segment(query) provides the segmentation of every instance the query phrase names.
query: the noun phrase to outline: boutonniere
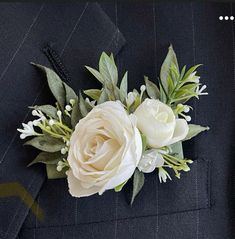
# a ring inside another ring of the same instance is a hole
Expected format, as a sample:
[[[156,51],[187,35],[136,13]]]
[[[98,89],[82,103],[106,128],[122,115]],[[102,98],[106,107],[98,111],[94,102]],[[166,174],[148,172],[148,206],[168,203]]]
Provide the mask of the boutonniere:
[[[127,71],[119,83],[118,72],[112,53],[110,56],[103,52],[100,58],[98,70],[85,66],[102,85],[101,89],[89,89],[77,93],[64,82],[59,77],[55,72],[48,68],[37,64],[32,64],[43,71],[47,77],[48,85],[56,100],[55,105],[32,106],[32,115],[37,118],[23,125],[23,129],[19,129],[21,139],[32,137],[25,145],[31,145],[41,151],[38,156],[29,164],[42,163],[46,165],[48,179],[67,177],[70,194],[75,197],[85,197],[97,193],[102,194],[107,190],[113,189],[117,192],[121,191],[127,182],[133,177],[133,192],[131,202],[132,203],[144,184],[144,173],[157,172],[161,183],[172,179],[173,175],[179,179],[182,172],[188,172],[193,161],[183,156],[182,142],[189,139],[210,128],[188,123],[192,118],[187,114],[193,108],[186,104],[191,98],[208,94],[204,91],[206,87],[200,83],[196,70],[201,65],[196,65],[186,70],[186,65],[180,70],[173,47],[170,45],[168,53],[162,65],[159,80],[154,82],[144,76],[144,83],[139,90],[128,91],[128,76]]]

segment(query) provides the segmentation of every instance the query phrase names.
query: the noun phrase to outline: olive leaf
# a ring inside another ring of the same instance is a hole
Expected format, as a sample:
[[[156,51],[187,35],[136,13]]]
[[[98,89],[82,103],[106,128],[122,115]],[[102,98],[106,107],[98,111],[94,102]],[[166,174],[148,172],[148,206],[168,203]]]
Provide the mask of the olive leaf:
[[[79,108],[81,113],[84,118],[88,113],[87,105],[81,93],[79,93]]]
[[[32,63],[31,64],[35,66],[44,72],[46,75],[49,87],[51,91],[58,103],[62,110],[64,108],[65,102],[65,91],[63,83],[59,76],[52,70],[44,66],[38,64]]]
[[[108,96],[106,90],[104,89],[103,88],[100,96],[97,102],[97,104],[99,104],[103,103],[108,100]]]
[[[192,73],[199,67],[203,65],[202,64],[198,64],[194,66],[193,66],[184,74],[182,78],[183,78],[182,81],[188,80],[187,79],[190,75]],[[182,76],[182,73],[181,74]]]
[[[32,108],[36,110],[40,110],[41,112],[45,114],[49,117],[56,119],[58,118],[57,114],[57,110],[54,106],[50,105],[43,105],[39,106],[35,106],[31,107],[28,108]]]
[[[82,91],[85,93],[83,94],[85,94],[90,97],[90,98],[94,100],[98,100],[101,94],[101,90],[99,89],[90,89]]]
[[[168,79],[171,67],[173,64],[175,65],[177,69],[179,69],[178,64],[177,58],[172,46],[171,44],[170,47],[168,49],[168,53],[161,67],[160,73],[160,77],[162,85],[167,94],[168,90]]]
[[[115,192],[120,192],[125,185],[125,184],[129,181],[127,180],[125,181],[119,185],[114,188]]]
[[[57,168],[57,165],[52,164],[48,164],[46,165],[47,177],[49,179],[55,179],[66,178],[66,174],[65,171],[66,173],[65,169],[61,169],[63,170],[59,172],[56,168]]]
[[[42,136],[34,137],[34,138],[26,142],[24,145],[30,145],[42,151],[48,152],[52,152],[51,153],[60,151],[63,146],[64,148],[64,142],[62,140],[55,138],[52,137],[48,135],[44,135]]]
[[[145,173],[140,172],[137,168],[134,173],[133,184],[133,189],[131,201],[131,206],[133,203],[135,198],[138,194],[142,188],[144,184],[145,179],[144,174]]]
[[[64,82],[63,83],[65,89],[66,97],[66,103],[69,104],[70,104],[70,100],[74,100],[78,99],[78,97],[76,93],[75,93],[73,89]]]
[[[142,147],[142,153],[144,153],[147,147],[147,137],[143,134],[141,133]]]
[[[177,155],[178,158],[183,159],[184,157],[183,149],[182,144],[182,142],[178,142],[176,143],[175,143],[170,146],[172,153]]]
[[[204,131],[206,131],[210,129],[209,127],[205,127],[198,125],[193,124],[189,124],[189,131],[185,139],[183,140],[185,141],[190,139],[196,136],[200,133]]]
[[[63,159],[63,155],[59,152],[54,153],[43,152],[39,153],[35,159],[29,164],[27,165],[30,166],[37,163],[52,164],[56,164],[61,160]]]
[[[149,80],[147,76],[144,76],[144,80],[146,85],[146,90],[150,98],[155,99],[159,99],[160,97],[160,91],[157,85],[153,83],[153,82]]]
[[[113,59],[112,60],[112,55],[110,58],[104,51],[101,55],[99,62],[99,71],[102,76],[102,78],[106,81],[110,81],[114,84],[112,85],[116,85],[118,81],[118,73],[116,65]]]
[[[74,129],[76,125],[82,117],[82,115],[79,109],[79,106],[78,99],[76,99],[72,109],[71,116],[71,125],[73,128]]]
[[[120,85],[120,97],[122,102],[125,102],[126,97],[127,99],[128,85],[128,79],[127,81],[128,77],[128,72],[126,72],[123,77]]]
[[[86,69],[97,79],[100,83],[104,84],[104,80],[102,76],[98,70],[97,72],[97,70],[92,68],[88,66],[85,66]]]

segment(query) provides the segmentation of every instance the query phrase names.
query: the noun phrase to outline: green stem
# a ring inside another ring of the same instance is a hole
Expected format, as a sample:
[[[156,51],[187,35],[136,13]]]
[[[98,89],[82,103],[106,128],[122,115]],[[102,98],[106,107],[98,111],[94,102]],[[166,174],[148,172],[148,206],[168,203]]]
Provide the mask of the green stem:
[[[67,131],[71,133],[73,132],[72,129],[71,129],[63,124],[64,123],[58,123],[59,126]]]

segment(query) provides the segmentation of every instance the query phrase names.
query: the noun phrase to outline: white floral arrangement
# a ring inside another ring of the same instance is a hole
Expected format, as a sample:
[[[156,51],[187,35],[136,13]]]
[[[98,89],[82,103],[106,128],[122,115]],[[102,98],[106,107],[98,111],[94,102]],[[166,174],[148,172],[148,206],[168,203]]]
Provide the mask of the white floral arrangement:
[[[182,173],[190,170],[189,165],[194,161],[184,158],[183,153],[182,142],[187,140],[210,128],[188,123],[192,118],[187,114],[193,108],[185,103],[192,98],[208,94],[204,91],[206,87],[200,83],[196,70],[201,65],[196,65],[187,70],[185,65],[180,71],[174,50],[171,45],[161,68],[159,80],[155,83],[144,77],[145,84],[140,87],[140,91],[135,89],[128,93],[128,73],[125,73],[120,83],[118,81],[118,71],[113,55],[102,54],[99,61],[99,70],[86,66],[87,70],[91,72],[102,85],[102,89],[88,89],[77,95],[66,83],[62,81],[56,73],[50,69],[41,65],[33,64],[46,74],[49,87],[56,100],[55,106],[50,105],[32,106],[32,115],[37,118],[23,125],[23,129],[19,129],[21,139],[32,137],[25,145],[30,145],[42,151],[30,164],[42,163],[46,165],[48,179],[67,177],[70,194],[75,197],[86,197],[97,193],[101,195],[107,190],[113,189],[117,192],[121,191],[127,181],[133,178],[133,192],[131,200],[131,205],[143,186],[145,173],[157,172],[161,183],[172,179],[173,174],[179,179]],[[84,100],[83,94],[87,96]]]

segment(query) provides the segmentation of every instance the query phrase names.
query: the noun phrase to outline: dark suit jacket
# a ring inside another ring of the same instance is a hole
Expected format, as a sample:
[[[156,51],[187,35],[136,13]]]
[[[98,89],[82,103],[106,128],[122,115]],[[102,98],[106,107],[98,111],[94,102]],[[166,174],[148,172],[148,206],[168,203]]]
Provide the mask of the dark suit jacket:
[[[19,182],[30,192],[46,215],[43,221],[39,221],[18,197],[5,197],[0,199],[0,239],[20,238],[24,239],[33,238],[53,239],[57,238],[140,239],[144,238],[179,239],[225,239],[233,238],[234,198],[234,164],[233,155],[235,103],[234,98],[235,65],[234,25],[232,21],[220,21],[218,16],[233,15],[233,4],[226,3],[142,2],[116,2],[85,3],[1,3],[0,14],[1,23],[0,28],[0,110],[0,182]],[[193,101],[194,110],[192,114],[193,122],[212,127],[209,132],[184,145],[186,156],[195,160],[190,172],[182,175],[180,180],[175,179],[165,184],[159,184],[156,172],[146,176],[145,186],[132,207],[129,205],[130,183],[119,193],[109,191],[101,196],[96,195],[88,198],[77,199],[70,196],[66,179],[46,180],[45,167],[37,165],[27,169],[26,166],[37,153],[34,149],[23,147],[16,130],[21,121],[27,121],[30,117],[27,105],[46,103],[52,99],[45,83],[45,79],[27,63],[31,61],[43,64],[50,65],[42,49],[49,42],[62,60],[70,75],[69,84],[76,90],[98,87],[98,83],[83,68],[84,64],[96,67],[101,51],[114,52],[121,74],[127,69],[129,73],[129,89],[139,88],[143,82],[143,75],[148,75],[151,79],[155,80],[170,43],[172,43],[176,52],[181,66],[202,63],[203,67],[199,70],[202,82],[208,85],[209,96]],[[125,37],[126,43],[122,49]]]

